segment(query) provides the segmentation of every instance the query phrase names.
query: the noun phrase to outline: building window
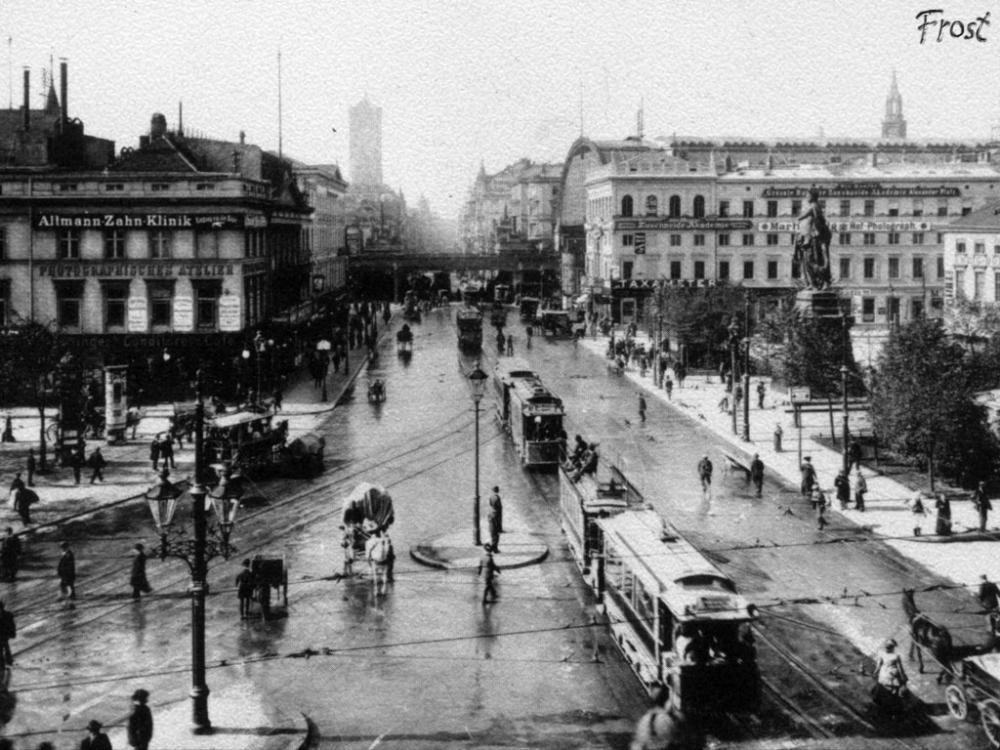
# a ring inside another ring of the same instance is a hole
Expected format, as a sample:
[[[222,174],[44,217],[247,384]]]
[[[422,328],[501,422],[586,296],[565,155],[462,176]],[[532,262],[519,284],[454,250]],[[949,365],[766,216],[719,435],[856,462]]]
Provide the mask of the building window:
[[[923,257],[914,257],[912,260],[912,275],[914,279],[920,279],[924,278],[924,272]]]
[[[911,240],[913,245],[919,245],[924,244],[924,232],[913,232]]]
[[[195,233],[196,251],[196,257],[202,259],[214,259],[219,257],[219,232],[211,231],[199,231]]]
[[[863,235],[863,245],[875,245],[876,237],[874,232],[864,232]]]
[[[899,211],[898,207],[889,207],[887,215],[891,217],[896,217],[899,215]]]
[[[1000,272],[994,272],[994,301],[1000,301]]]
[[[682,275],[682,266],[681,261],[675,260],[670,262],[670,278],[673,280],[677,280],[681,279]]]
[[[924,300],[920,297],[915,297],[911,299],[911,319],[918,320],[924,317]]]
[[[633,198],[629,195],[625,195],[621,201],[621,217],[631,217],[633,214]]]
[[[851,233],[847,232],[840,232],[839,235],[839,245],[851,245]]]
[[[705,198],[701,195],[695,195],[693,202],[693,218],[703,218],[705,215]]]
[[[778,278],[779,265],[777,260],[767,260],[767,277],[770,281]]]
[[[622,243],[623,247],[634,246],[634,235],[627,233],[622,235]]]
[[[966,251],[966,242],[956,242],[956,253],[960,253],[964,254]]]
[[[168,183],[151,183],[151,192],[160,192],[168,190],[170,186]]]
[[[964,269],[956,269],[954,272],[954,297],[957,299],[962,299],[965,297],[964,286]]]
[[[750,200],[744,200],[743,203],[743,217],[748,218],[752,218],[754,215],[754,201]]]
[[[215,190],[215,184],[211,183],[199,183],[195,186],[197,191],[210,191]]]
[[[622,277],[624,280],[628,280],[632,279],[634,265],[633,261],[622,261]]]
[[[972,211],[971,206],[963,206],[961,210],[961,215],[964,216],[968,215]]]
[[[863,215],[866,217],[873,217],[875,214],[875,200],[864,200],[864,211]]]
[[[985,254],[985,243],[974,243],[974,254],[981,255]]]
[[[778,216],[778,200],[768,200],[766,207],[766,214],[768,218],[774,218]]]
[[[213,330],[217,328],[218,312],[218,299],[221,293],[221,286],[217,283],[198,284],[195,288],[196,301],[195,308],[195,327],[200,330]]]
[[[742,246],[754,246],[754,241],[755,235],[751,233],[744,233],[742,236]]]
[[[656,216],[658,211],[658,201],[656,195],[647,196],[645,205],[646,209],[646,216]]]
[[[754,275],[754,261],[743,261],[743,279],[753,279]]]
[[[730,201],[726,200],[719,201],[719,208],[718,212],[720,218],[724,218],[729,216],[730,208]]]
[[[848,199],[842,199],[840,202],[840,208],[839,212],[841,216],[849,216],[851,212],[851,201]]]
[[[108,192],[119,192],[124,190],[124,184],[120,183],[109,183],[105,185],[105,190]]]
[[[668,214],[670,218],[676,218],[681,216],[681,198],[677,195],[671,195],[668,201]]]
[[[775,246],[779,244],[779,235],[776,233],[768,233],[766,236],[766,244],[769,246]]]
[[[993,253],[995,256],[1000,255],[1000,245],[994,245],[993,248]],[[0,256],[1,257],[5,257],[5,253],[4,256]]]
[[[802,206],[802,201],[799,199],[793,199],[791,205],[791,216],[798,217],[801,212]]]
[[[161,230],[153,230],[148,233],[150,256],[153,259],[165,259],[170,257],[170,243],[171,237],[169,232]]]
[[[7,227],[4,225],[0,225],[0,260],[4,260],[8,259],[7,234]]]
[[[0,325],[8,325],[10,321],[10,279],[0,279]]]
[[[670,246],[676,247],[681,245],[681,234],[671,234],[669,241]]]
[[[974,278],[973,299],[976,301],[981,301],[983,297],[985,272],[979,270],[974,271]]]
[[[851,263],[849,257],[843,257],[839,259],[839,275],[841,279],[849,279],[851,274]]]
[[[58,325],[64,328],[71,328],[78,329],[81,324],[81,314],[84,286],[83,282],[57,282],[55,288],[57,303],[57,319]]]
[[[693,235],[694,242],[694,246],[705,246],[705,235],[698,233]]]
[[[727,233],[723,233],[718,235],[718,246],[729,246],[730,242],[730,235]]]
[[[872,297],[864,297],[862,300],[862,322],[874,322],[875,316],[875,299]]]
[[[947,203],[943,205],[939,205],[937,211],[937,217],[948,217],[948,208]]]
[[[110,331],[115,329],[124,330],[126,322],[126,313],[128,293],[128,283],[107,283],[102,285],[104,296],[104,331]]]
[[[936,260],[936,274],[938,279],[943,279],[945,276],[945,265],[943,256],[938,256]]]
[[[900,240],[900,234],[897,232],[889,232],[888,234],[887,241],[889,245],[898,245]]]
[[[66,229],[58,231],[57,237],[58,255],[59,259],[78,259],[80,256],[80,231],[75,229]]]
[[[104,233],[104,257],[107,259],[125,259],[125,232],[122,230],[110,230]]]
[[[888,260],[888,278],[893,279],[899,279],[899,257],[890,257]]]
[[[694,279],[705,279],[705,262],[701,260],[695,260],[694,263]]]
[[[59,192],[73,192],[77,191],[78,187],[77,183],[61,183],[59,186]]]
[[[873,279],[876,277],[875,270],[875,257],[867,257],[863,259],[863,279]]]
[[[719,261],[718,276],[719,280],[728,280],[730,275],[730,261]]]
[[[168,327],[172,325],[172,307],[173,287],[172,283],[164,283],[146,282],[149,293],[150,311],[150,324],[155,327]]]

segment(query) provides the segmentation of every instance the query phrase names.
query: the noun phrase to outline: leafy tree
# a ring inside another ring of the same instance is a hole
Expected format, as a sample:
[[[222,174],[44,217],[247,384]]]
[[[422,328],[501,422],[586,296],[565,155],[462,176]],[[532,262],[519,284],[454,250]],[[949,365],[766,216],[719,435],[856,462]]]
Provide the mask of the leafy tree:
[[[879,359],[871,394],[871,411],[873,426],[879,435],[895,452],[915,459],[927,469],[930,488],[934,488],[935,470],[938,465],[965,480],[984,479],[991,473],[999,455],[997,440],[988,428],[985,408],[975,403],[973,378],[966,365],[966,355],[962,347],[949,341],[939,320],[925,319],[914,321],[893,331]]]
[[[746,291],[740,287],[723,284],[712,287],[671,287],[660,291],[654,300],[654,307],[663,317],[664,330],[674,337],[678,343],[693,355],[700,354],[700,358],[711,352],[725,349],[728,338],[727,325],[735,318],[742,320]]]
[[[785,349],[784,375],[789,385],[809,387],[813,397],[841,396],[843,387],[842,365],[846,364],[851,374],[848,379],[848,395],[862,395],[864,391],[863,383],[857,375],[857,370],[849,340],[841,319],[834,319],[802,316],[792,319],[788,332],[788,343]]]

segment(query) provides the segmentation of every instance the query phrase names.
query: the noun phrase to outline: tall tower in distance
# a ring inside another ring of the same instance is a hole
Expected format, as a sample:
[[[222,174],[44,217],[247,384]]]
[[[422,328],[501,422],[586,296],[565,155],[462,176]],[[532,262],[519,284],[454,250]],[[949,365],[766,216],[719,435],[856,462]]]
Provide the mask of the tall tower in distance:
[[[368,188],[376,189],[383,184],[382,161],[382,109],[371,104],[366,95],[364,99],[349,110],[349,139],[350,177],[352,185],[360,189]]]
[[[902,99],[898,89],[896,72],[893,71],[890,90],[886,100],[886,113],[882,125],[882,138],[888,138],[905,139],[907,126],[902,113]]]

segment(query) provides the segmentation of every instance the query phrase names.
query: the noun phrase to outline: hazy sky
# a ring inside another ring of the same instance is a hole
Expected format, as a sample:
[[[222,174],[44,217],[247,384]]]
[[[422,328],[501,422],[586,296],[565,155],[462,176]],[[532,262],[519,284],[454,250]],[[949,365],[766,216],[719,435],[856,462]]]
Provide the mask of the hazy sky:
[[[163,111],[174,128],[178,101],[184,99],[184,125],[233,141],[245,129],[249,141],[270,149],[278,146],[277,50],[283,50],[284,152],[304,161],[337,161],[348,171],[347,109],[365,94],[383,109],[384,178],[414,201],[423,192],[439,214],[456,214],[482,159],[491,172],[520,157],[561,162],[580,129],[581,88],[585,135],[620,138],[635,131],[635,111],[644,99],[646,134],[781,136],[878,136],[892,69],[897,69],[911,138],[986,138],[1000,117],[997,76],[1000,53],[1000,6],[988,0],[977,2],[742,2],[711,0],[684,2],[446,2],[151,0],[144,2],[0,0],[0,38],[10,37],[15,106],[19,106],[21,67],[31,66],[33,90],[40,97],[40,74],[51,56],[70,60],[70,115],[83,119],[89,133],[115,139],[117,148],[135,145],[154,111]],[[997,14],[981,32],[987,42],[950,38],[938,44],[936,26],[921,46],[916,13],[936,6],[949,19],[973,20],[992,8]]]

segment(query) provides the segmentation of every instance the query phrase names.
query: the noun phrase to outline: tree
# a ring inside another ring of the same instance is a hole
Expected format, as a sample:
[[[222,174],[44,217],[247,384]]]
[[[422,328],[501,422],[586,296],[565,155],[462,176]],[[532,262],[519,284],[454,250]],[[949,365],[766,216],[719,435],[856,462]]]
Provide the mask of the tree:
[[[848,380],[848,391],[850,395],[859,395],[864,393],[862,382],[858,377],[852,351],[842,318],[825,318],[798,316],[791,321],[788,331],[788,343],[785,349],[784,375],[789,385],[809,387],[813,397],[842,396],[842,378],[841,367],[846,364],[851,374]]]
[[[742,318],[746,291],[740,287],[721,284],[714,287],[672,287],[659,291],[656,299],[659,312],[663,316],[664,330],[672,333],[679,345],[684,347],[694,359],[702,359],[712,352],[725,349],[728,338],[727,326],[734,316]]]
[[[966,356],[962,347],[949,341],[940,322],[932,319],[915,320],[892,333],[878,361],[871,394],[871,416],[876,433],[898,454],[914,458],[926,466],[930,488],[934,490],[935,468],[939,464],[966,479],[985,479],[996,464],[999,454],[997,440],[988,428],[985,408],[975,403],[972,377],[966,365]]]

